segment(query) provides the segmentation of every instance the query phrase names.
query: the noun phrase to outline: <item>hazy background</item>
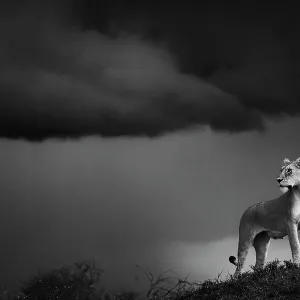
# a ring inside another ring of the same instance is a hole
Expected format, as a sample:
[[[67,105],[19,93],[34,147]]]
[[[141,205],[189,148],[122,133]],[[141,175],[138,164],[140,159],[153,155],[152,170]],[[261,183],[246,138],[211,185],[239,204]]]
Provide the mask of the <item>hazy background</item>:
[[[63,5],[56,1],[30,1],[26,4],[13,0],[10,4],[1,4],[0,39],[0,187],[1,194],[0,227],[0,283],[14,289],[18,288],[20,279],[25,280],[39,270],[48,270],[82,259],[94,258],[98,266],[104,269],[103,279],[108,287],[130,286],[143,287],[147,282],[133,265],[139,264],[157,273],[173,267],[180,277],[191,273],[190,278],[200,281],[216,277],[223,269],[223,275],[234,272],[234,266],[228,262],[229,255],[236,255],[238,225],[241,214],[250,204],[280,196],[276,180],[283,158],[295,159],[300,156],[297,130],[299,126],[299,57],[298,26],[286,20],[293,20],[293,9],[284,7],[224,7],[220,4],[198,7],[163,4],[159,7],[116,1],[100,4],[96,1],[66,1]],[[288,240],[272,241],[268,258],[291,259]],[[245,264],[255,264],[253,251]],[[135,281],[135,274],[139,274],[140,282]]]

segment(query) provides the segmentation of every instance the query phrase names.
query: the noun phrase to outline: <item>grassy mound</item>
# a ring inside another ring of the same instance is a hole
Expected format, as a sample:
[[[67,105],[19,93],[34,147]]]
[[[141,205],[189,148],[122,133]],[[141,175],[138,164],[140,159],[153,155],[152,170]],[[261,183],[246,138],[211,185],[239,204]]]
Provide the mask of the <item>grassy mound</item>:
[[[28,280],[22,288],[22,292],[18,295],[12,295],[4,288],[0,286],[0,300],[55,300],[135,300],[170,300],[227,299],[300,299],[300,268],[289,261],[282,262],[275,260],[267,264],[263,269],[256,269],[252,266],[252,270],[244,273],[235,278],[230,275],[227,279],[223,281],[218,278],[214,280],[207,280],[201,283],[188,282],[186,277],[184,280],[173,277],[167,277],[165,276],[168,271],[156,277],[149,271],[147,271],[138,266],[149,280],[149,290],[142,295],[137,294],[133,292],[126,292],[122,291],[118,294],[112,294],[102,289],[96,290],[95,286],[99,281],[102,271],[96,268],[94,263],[83,261],[75,264],[75,267],[66,267],[43,274],[35,276]]]

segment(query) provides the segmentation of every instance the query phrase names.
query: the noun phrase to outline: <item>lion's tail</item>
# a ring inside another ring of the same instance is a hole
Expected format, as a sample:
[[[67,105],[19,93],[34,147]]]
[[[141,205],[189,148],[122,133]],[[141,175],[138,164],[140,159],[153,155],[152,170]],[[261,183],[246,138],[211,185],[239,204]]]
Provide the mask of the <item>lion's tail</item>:
[[[236,257],[232,256],[230,256],[229,259],[230,263],[235,264],[233,265],[237,266]]]

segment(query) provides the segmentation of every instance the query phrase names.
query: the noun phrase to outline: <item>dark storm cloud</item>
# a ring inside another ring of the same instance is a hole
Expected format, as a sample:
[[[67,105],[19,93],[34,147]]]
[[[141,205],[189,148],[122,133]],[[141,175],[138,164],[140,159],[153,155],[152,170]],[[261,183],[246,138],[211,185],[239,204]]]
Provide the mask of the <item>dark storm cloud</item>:
[[[2,10],[1,26],[0,79],[0,136],[11,138],[23,137],[34,140],[50,137],[73,137],[91,134],[98,134],[104,136],[137,135],[155,136],[165,132],[200,124],[209,124],[213,129],[236,131],[262,128],[260,115],[254,110],[245,109],[237,98],[222,91],[216,87],[195,76],[180,73],[176,64],[176,58],[166,51],[144,40],[138,35],[120,35],[116,38],[112,38],[93,30],[82,30],[72,18],[67,18],[66,7],[51,3],[46,6],[31,1],[31,5],[19,5]]]
[[[151,40],[168,44],[169,48],[176,57],[180,71],[202,78],[226,92],[237,97],[242,106],[248,109],[255,109],[267,116],[298,115],[300,110],[299,63],[300,43],[298,37],[300,29],[296,7],[281,3],[242,3],[232,6],[216,2],[209,4],[203,3],[198,6],[183,6],[180,2],[169,5],[160,5],[159,8],[153,3],[137,5],[125,6],[115,5],[123,2],[117,0],[114,5],[101,12],[103,16],[101,22],[97,21],[96,15],[91,10],[97,11],[97,1],[90,0],[90,7],[84,12],[93,18],[88,23],[87,16],[83,18],[87,27],[95,26],[103,32],[112,32],[112,36],[122,28],[126,28],[132,32],[141,34]],[[104,21],[106,12],[109,12],[109,18]]]
[[[298,113],[300,108],[298,103],[297,66],[291,62],[292,54],[289,47],[284,45],[262,21],[258,21],[261,27],[257,28],[250,22],[243,21],[245,26],[238,26],[235,19],[208,8],[202,8],[198,18],[192,8],[185,9],[175,5],[173,10],[166,14],[167,6],[161,8],[138,6],[133,11],[131,6],[110,5],[101,7],[83,5],[81,14],[68,1],[62,5],[57,2],[31,1],[29,6],[14,0],[15,5],[2,9],[0,52],[0,136],[11,138],[23,137],[33,140],[40,140],[49,137],[77,137],[85,135],[117,136],[124,135],[139,135],[156,136],[165,132],[201,125],[207,125],[216,130],[238,131],[263,129],[262,114]],[[84,15],[91,17],[90,23],[85,21]]]

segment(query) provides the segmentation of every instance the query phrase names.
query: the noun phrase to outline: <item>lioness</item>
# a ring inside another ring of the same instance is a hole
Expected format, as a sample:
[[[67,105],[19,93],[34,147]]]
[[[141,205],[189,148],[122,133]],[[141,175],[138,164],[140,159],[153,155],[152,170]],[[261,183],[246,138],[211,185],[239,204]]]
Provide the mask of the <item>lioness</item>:
[[[268,247],[270,242],[270,238],[276,239],[285,237],[287,234],[289,240],[293,262],[300,265],[300,246],[298,236],[298,231],[300,227],[300,157],[292,162],[285,158],[278,179],[280,190],[286,193],[275,199],[258,203],[248,208],[243,214],[240,221],[239,230],[238,255],[238,263],[233,255],[228,258],[230,262],[237,266],[235,276],[241,273],[247,254],[252,244],[256,252],[256,263],[255,267],[263,267],[266,259]]]

